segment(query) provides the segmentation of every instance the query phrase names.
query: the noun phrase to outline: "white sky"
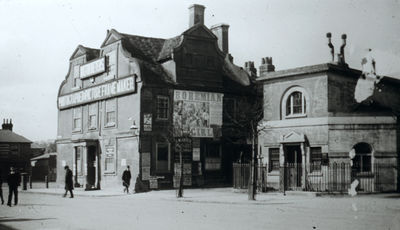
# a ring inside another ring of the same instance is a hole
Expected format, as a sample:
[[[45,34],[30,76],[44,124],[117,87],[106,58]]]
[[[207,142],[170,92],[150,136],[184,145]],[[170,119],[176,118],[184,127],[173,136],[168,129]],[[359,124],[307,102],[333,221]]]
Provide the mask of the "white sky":
[[[194,3],[205,5],[205,23],[208,27],[220,23],[230,24],[229,35],[230,51],[237,65],[243,66],[245,61],[254,61],[258,69],[262,57],[272,56],[276,70],[330,62],[330,51],[326,44],[326,32],[333,33],[333,43],[337,52],[341,44],[341,34],[347,33],[346,60],[352,68],[361,69],[361,59],[366,53],[366,48],[372,48],[377,62],[377,74],[382,75],[391,75],[400,76],[400,0],[370,1],[295,0],[291,1],[273,0],[249,0],[245,1],[223,0],[171,1],[157,0],[96,0],[64,0],[60,1],[54,0],[0,0],[0,119],[13,118],[14,131],[34,141],[56,138],[57,122],[57,107],[56,103],[58,90],[68,71],[70,56],[79,44],[98,49],[105,38],[107,29],[113,28],[120,32],[152,37],[169,38],[180,34],[188,28],[188,7]]]

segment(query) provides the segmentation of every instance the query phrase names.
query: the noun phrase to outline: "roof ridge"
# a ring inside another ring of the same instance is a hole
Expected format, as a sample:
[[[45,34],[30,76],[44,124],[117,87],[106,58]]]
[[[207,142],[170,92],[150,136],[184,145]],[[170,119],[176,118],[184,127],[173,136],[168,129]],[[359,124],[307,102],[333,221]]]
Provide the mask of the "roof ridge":
[[[150,37],[139,35],[130,34],[124,33],[118,33],[123,36],[134,37],[140,38],[151,39],[158,40],[162,40],[164,41],[168,39],[154,37]]]

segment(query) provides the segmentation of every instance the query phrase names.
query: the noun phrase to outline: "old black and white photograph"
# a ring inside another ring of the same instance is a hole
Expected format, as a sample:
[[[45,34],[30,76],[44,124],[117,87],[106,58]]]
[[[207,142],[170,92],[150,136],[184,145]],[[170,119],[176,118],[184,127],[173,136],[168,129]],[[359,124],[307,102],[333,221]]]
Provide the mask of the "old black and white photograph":
[[[234,0],[117,0],[0,0],[0,230],[88,230],[141,229],[240,230],[244,229],[311,230],[400,230],[400,0],[250,0],[246,1]]]

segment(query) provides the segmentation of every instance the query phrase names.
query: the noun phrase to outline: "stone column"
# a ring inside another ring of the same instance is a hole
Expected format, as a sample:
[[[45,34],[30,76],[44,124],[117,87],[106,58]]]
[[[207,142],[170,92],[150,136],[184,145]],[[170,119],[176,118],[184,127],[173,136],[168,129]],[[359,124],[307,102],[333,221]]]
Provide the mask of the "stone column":
[[[306,180],[306,155],[304,141],[302,144],[301,142],[301,147],[302,163],[302,169],[301,186],[303,190],[305,190]]]
[[[285,181],[285,169],[284,164],[285,166],[285,160],[284,153],[283,144],[280,144],[279,163],[280,164],[279,171],[280,171],[279,178],[279,190],[280,192],[284,192],[286,188]]]
[[[99,189],[100,188],[99,183],[99,178],[98,174],[99,170],[99,165],[98,161],[99,163],[98,154],[98,149],[96,146],[95,161],[95,181],[96,189]]]
[[[82,156],[81,156],[83,160],[82,162],[84,167],[83,178],[82,184],[84,187],[85,189],[87,186],[87,174],[88,176],[87,170],[88,172],[87,167],[88,167],[87,156],[87,148],[86,143],[83,147],[82,145]]]

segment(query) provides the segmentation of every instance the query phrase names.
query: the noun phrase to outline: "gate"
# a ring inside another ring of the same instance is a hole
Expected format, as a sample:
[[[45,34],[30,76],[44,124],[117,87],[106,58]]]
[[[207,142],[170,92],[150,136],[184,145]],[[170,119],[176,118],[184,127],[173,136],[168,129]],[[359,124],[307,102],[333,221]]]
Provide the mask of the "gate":
[[[302,164],[299,164],[289,163],[285,165],[285,182],[284,182],[286,186],[285,185],[285,190],[301,190],[302,188],[301,184],[302,172]]]

